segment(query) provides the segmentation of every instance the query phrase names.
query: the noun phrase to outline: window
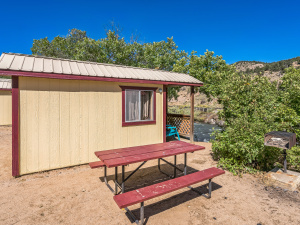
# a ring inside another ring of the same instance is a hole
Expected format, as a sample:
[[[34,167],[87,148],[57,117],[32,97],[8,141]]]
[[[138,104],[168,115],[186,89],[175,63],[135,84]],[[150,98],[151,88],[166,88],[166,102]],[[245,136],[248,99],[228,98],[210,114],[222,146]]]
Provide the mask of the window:
[[[121,86],[122,90],[122,126],[127,126],[147,124],[156,124],[156,114],[155,110],[156,98],[155,92],[157,88],[139,87],[133,87]]]

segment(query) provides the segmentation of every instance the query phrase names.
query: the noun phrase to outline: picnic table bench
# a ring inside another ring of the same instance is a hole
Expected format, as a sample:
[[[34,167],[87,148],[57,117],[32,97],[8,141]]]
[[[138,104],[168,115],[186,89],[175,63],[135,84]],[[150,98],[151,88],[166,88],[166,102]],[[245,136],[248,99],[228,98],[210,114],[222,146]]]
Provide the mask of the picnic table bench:
[[[208,196],[201,194],[209,199],[211,196],[211,179],[217,176],[221,175],[225,173],[223,170],[214,167],[205,170],[196,172],[188,175],[169,180],[145,187],[115,196],[113,197],[120,209],[126,208],[129,206],[139,203],[141,203],[140,212],[140,221],[135,219],[136,224],[143,224],[144,218],[144,202],[153,198],[175,191],[206,180],[209,180],[209,192]]]
[[[90,163],[90,167],[93,169],[95,168],[104,167],[104,180],[108,188],[115,194],[114,199],[120,208],[124,208],[130,215],[136,223],[143,224],[144,212],[144,201],[180,189],[205,180],[209,180],[209,195],[205,197],[211,197],[211,179],[216,176],[223,174],[224,171],[216,168],[212,168],[187,175],[187,153],[194,153],[192,152],[205,149],[205,147],[196,145],[181,141],[173,141],[171,142],[124,148],[95,152],[95,155],[101,160],[99,161]],[[135,173],[148,161],[154,159],[158,160],[158,170],[172,179],[167,181],[125,193],[125,182]],[[127,207],[137,203],[141,203],[141,218],[139,222]],[[115,170],[114,182],[115,186],[114,188],[109,185],[107,179],[107,168],[114,168]],[[161,170],[160,164],[161,160],[165,162],[169,165],[173,167],[173,174],[168,174]],[[142,163],[126,177],[125,176],[125,166],[134,163]],[[177,166],[177,155],[179,155],[184,154],[184,166],[183,170]],[[118,168],[120,165],[122,169],[121,176],[121,182],[118,181]],[[162,158],[174,156],[174,164]],[[183,172],[184,176],[176,178],[177,174],[177,170]]]

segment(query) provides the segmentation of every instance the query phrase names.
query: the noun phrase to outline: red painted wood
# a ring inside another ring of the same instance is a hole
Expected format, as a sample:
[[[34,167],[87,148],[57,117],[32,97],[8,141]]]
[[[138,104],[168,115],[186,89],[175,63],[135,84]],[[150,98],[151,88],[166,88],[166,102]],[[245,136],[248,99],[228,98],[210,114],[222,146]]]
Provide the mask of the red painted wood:
[[[167,95],[167,88],[164,84],[163,89],[163,142],[166,142],[166,129],[167,113],[167,100],[168,102]]]
[[[151,90],[155,92],[158,88],[156,87],[149,87],[135,86],[121,86],[119,87],[123,90],[129,89],[134,90]]]
[[[0,75],[7,76],[18,76],[31,77],[48,78],[57,79],[78,80],[87,80],[100,81],[117,82],[134,83],[138,83],[145,84],[143,83],[160,84],[168,85],[187,86],[197,86],[195,87],[203,86],[203,84],[201,84],[178,82],[157,81],[153,80],[132,79],[118,78],[105,77],[85,76],[72,75],[58,74],[51,73],[33,72],[20,71],[6,70],[0,70]]]
[[[88,165],[92,168],[91,169],[99,168],[105,166],[105,164],[101,161],[97,161],[95,162],[88,163],[90,164]]]
[[[145,121],[131,122],[122,122],[122,126],[134,126],[143,125],[156,124],[156,121],[154,120],[150,120],[152,121]]]
[[[222,170],[214,167],[184,176],[169,180],[156,184],[135,190],[118,195],[113,197],[120,209],[139,203],[146,201],[151,199],[180,189],[215,177],[221,175],[226,172]]]
[[[122,89],[122,126],[124,126],[125,120],[125,89]]]
[[[8,89],[0,88],[0,91],[12,91],[12,89]]]
[[[113,159],[103,160],[106,166],[110,168],[111,167],[115,167],[123,165],[127,165],[135,163],[140,162],[161,158],[172,156],[180,154],[192,152],[205,149],[205,147],[201,146],[193,145],[195,146],[186,147],[176,148],[154,152],[146,153],[132,156],[115,158]],[[100,155],[100,160],[102,160],[101,156]]]
[[[121,152],[138,150],[142,148],[146,148],[157,149],[166,148],[166,149],[170,147],[171,146],[178,146],[176,147],[185,146],[191,146],[192,144],[186,142],[180,141],[170,141],[172,142],[154,144],[139,146],[130,147],[124,148],[114,149],[110,150],[100,151],[95,152],[95,154],[97,157],[109,154],[119,153]]]
[[[19,176],[19,81],[18,77],[14,76],[12,78],[12,176],[16,177]]]
[[[157,87],[151,88],[153,87],[146,87],[128,86],[120,86],[120,87],[122,90],[122,126],[134,126],[143,125],[156,124],[156,93]],[[125,121],[125,91],[126,89],[137,90],[152,90],[153,92],[153,120],[149,121],[128,122]]]
[[[190,102],[191,106],[190,111],[190,142],[193,143],[194,143],[194,87],[189,87],[191,88],[190,97]]]
[[[183,147],[183,145],[179,145],[179,144],[177,145],[163,146],[159,146],[155,148],[151,147],[144,147],[142,146],[133,150],[129,151],[125,151],[108,154],[100,156],[101,160],[115,159],[117,158],[126,157],[148,153],[160,151],[170,150],[171,149]]]

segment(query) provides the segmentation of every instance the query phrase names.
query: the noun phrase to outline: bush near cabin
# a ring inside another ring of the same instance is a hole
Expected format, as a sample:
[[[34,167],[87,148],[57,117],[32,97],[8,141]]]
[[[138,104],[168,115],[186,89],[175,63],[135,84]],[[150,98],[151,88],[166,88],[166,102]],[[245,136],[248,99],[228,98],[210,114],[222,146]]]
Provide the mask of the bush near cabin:
[[[219,160],[218,164],[236,174],[243,172],[253,172],[256,170],[267,170],[271,169],[281,156],[282,150],[272,147],[268,147],[264,146],[264,134],[274,130],[283,130],[296,133],[298,138],[300,134],[299,123],[300,125],[300,116],[297,112],[297,105],[290,104],[292,96],[288,92],[295,93],[295,87],[288,86],[288,90],[285,87],[287,77],[291,76],[290,71],[287,71],[286,77],[281,85],[275,83],[271,83],[268,78],[260,76],[253,77],[248,75],[235,73],[230,80],[226,80],[223,84],[222,92],[217,96],[224,109],[219,115],[225,122],[225,128],[223,132],[216,132],[216,141],[213,141],[213,149],[214,157]],[[290,165],[296,164],[297,157],[300,156],[299,151],[289,151],[288,157]],[[300,78],[300,70],[297,74],[299,80]],[[292,72],[294,77],[296,77],[294,69]],[[292,167],[297,168],[297,166]]]

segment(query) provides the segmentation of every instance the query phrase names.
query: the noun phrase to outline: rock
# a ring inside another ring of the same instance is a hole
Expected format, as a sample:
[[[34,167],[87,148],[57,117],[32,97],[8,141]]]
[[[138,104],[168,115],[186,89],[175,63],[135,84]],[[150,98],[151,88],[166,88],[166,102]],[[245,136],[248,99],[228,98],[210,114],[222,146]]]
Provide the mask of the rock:
[[[263,179],[264,183],[268,186],[279,187],[283,189],[286,191],[290,190],[291,191],[295,191],[300,190],[300,173],[295,172],[291,171],[288,170],[287,173],[284,173],[281,169],[277,168],[275,168],[269,172],[265,175]]]

